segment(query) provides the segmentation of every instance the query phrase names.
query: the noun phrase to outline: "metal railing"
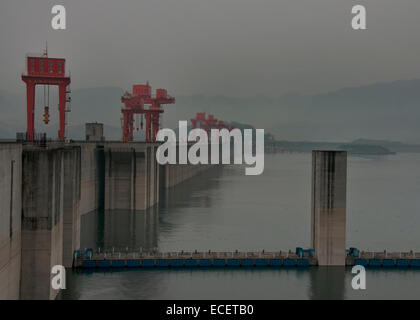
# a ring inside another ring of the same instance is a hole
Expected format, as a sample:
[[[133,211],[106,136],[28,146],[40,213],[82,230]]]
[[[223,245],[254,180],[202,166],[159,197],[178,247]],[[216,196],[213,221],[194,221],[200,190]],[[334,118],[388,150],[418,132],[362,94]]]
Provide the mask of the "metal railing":
[[[25,132],[20,132],[16,133],[16,140],[18,143],[27,144],[31,144],[36,145],[41,147],[45,147],[47,146],[47,142],[51,142],[53,140],[47,138],[47,134],[45,133],[35,133],[33,139],[31,140],[27,140],[27,133]]]
[[[287,258],[291,258],[295,259],[300,258],[312,258],[308,255],[300,256],[291,251],[278,251],[274,252],[258,251],[247,252],[243,251],[225,251],[221,252],[208,250],[209,251],[190,251],[162,252],[158,251],[156,248],[148,249],[141,248],[131,249],[127,247],[123,248],[118,248],[115,247],[103,249],[104,248],[77,250],[75,253],[75,258],[83,260],[84,259],[135,259],[187,259],[226,259],[230,258],[245,259],[266,259]]]

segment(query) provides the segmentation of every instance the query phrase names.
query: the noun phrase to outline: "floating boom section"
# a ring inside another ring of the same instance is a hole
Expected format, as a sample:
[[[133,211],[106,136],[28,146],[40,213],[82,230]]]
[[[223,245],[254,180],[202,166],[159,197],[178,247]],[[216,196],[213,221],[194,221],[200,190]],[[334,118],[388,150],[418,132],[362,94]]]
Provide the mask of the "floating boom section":
[[[125,105],[122,109],[123,119],[122,127],[123,131],[123,142],[133,141],[134,123],[134,115],[140,114],[142,118],[144,117],[146,121],[145,135],[146,142],[152,142],[156,141],[156,136],[160,126],[160,114],[164,112],[162,105],[175,103],[175,98],[168,95],[167,90],[165,89],[156,89],[155,96],[152,96],[152,88],[148,83],[145,85],[133,85],[132,92],[133,93],[125,92],[120,101]]]

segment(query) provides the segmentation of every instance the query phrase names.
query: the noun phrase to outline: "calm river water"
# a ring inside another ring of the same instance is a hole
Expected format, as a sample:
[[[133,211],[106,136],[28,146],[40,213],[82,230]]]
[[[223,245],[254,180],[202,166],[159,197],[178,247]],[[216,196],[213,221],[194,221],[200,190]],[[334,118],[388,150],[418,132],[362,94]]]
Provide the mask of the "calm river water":
[[[213,169],[184,183],[161,195],[160,205],[145,212],[112,211],[91,213],[82,217],[82,248],[157,248],[161,251],[202,250],[240,250],[244,251],[261,250],[294,250],[297,246],[310,247],[311,153],[292,153],[288,154],[265,154],[265,172],[259,176],[246,176],[242,166],[231,166]],[[420,270],[367,269],[367,290],[354,291],[351,286],[351,268],[310,268],[305,270],[289,269],[225,269],[211,270],[189,269],[173,270],[77,271],[67,271],[67,288],[62,294],[62,299],[306,299],[401,298],[420,299]],[[399,154],[369,158],[348,157],[347,247],[353,246],[363,250],[420,251],[420,154]]]

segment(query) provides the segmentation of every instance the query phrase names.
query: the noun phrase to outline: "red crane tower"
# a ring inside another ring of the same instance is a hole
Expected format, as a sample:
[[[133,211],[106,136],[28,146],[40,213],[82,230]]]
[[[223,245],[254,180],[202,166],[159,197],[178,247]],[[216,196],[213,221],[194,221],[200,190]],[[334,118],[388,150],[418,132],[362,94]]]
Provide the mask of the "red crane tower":
[[[159,129],[160,121],[160,114],[164,112],[160,105],[167,104],[175,104],[175,98],[168,95],[166,89],[156,89],[156,93],[154,97],[152,97],[152,89],[148,83],[145,85],[133,85],[133,93],[126,92],[121,98],[121,102],[125,104],[122,109],[123,119],[123,142],[133,141],[134,121],[134,114],[140,114],[143,118],[143,114],[146,119],[146,142],[152,142],[156,141],[156,136]],[[150,105],[147,109],[146,105]]]
[[[206,114],[203,112],[196,114],[196,118],[191,119],[192,127],[192,129],[200,128],[204,130],[208,133],[209,129],[208,127],[208,123],[206,118]]]
[[[215,128],[216,128],[217,123],[217,119],[215,119],[213,115],[208,115],[207,120],[206,117],[206,113],[202,112],[196,114],[196,118],[191,119],[192,126],[192,130],[193,129],[199,128],[205,130],[208,134],[210,133],[210,129]]]
[[[217,123],[218,121],[215,117],[214,119],[214,115],[209,114],[207,120],[207,131],[208,135],[210,131],[212,128],[217,128]]]
[[[206,120],[206,114],[203,112],[196,114],[196,118],[191,119],[192,127],[192,129],[200,128],[204,130],[209,134],[211,129],[223,129],[232,130],[235,128],[232,126],[226,126],[222,120],[217,120],[213,115],[209,114]]]
[[[35,132],[34,116],[35,108],[35,85],[57,85],[59,88],[59,123],[58,140],[65,140],[65,120],[66,112],[71,111],[66,108],[66,103],[71,101],[67,94],[71,92],[67,88],[71,81],[69,76],[66,76],[65,71],[65,59],[59,58],[49,58],[46,49],[43,55],[27,55],[27,65],[26,69],[27,74],[22,74],[22,80],[26,83],[27,93],[27,129],[26,138],[29,142],[34,140]],[[49,123],[49,107],[47,104],[44,109],[44,122]]]

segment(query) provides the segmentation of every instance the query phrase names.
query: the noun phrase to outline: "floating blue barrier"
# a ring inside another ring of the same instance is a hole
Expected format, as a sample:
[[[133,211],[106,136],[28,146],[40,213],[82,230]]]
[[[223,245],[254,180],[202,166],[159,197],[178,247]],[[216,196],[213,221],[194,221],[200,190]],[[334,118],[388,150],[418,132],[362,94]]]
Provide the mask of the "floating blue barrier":
[[[226,266],[226,262],[225,259],[214,259],[213,262],[213,266],[216,267],[224,267]]]
[[[198,261],[195,259],[189,259],[185,260],[185,266],[188,267],[197,267],[198,265]]]
[[[91,261],[93,260],[87,260],[82,261],[82,267],[85,268],[95,268],[96,266],[96,262],[95,260]]]
[[[241,264],[244,267],[253,267],[254,265],[254,260],[252,259],[242,259]]]
[[[75,250],[74,253],[74,257],[77,259],[81,257],[83,252],[82,250]]]
[[[369,259],[369,267],[380,267],[381,265],[381,260],[379,259]]]
[[[359,257],[359,250],[356,248],[351,248],[353,256],[355,257]]]
[[[398,259],[396,264],[398,268],[399,267],[408,267],[409,265],[409,261],[406,259]]]
[[[255,264],[258,267],[267,266],[268,264],[268,263],[267,259],[256,259]]]
[[[100,268],[109,268],[111,265],[110,260],[98,260],[97,262],[97,266]]]
[[[297,266],[300,267],[309,267],[310,265],[310,263],[308,259],[298,259],[297,262]]]
[[[275,267],[279,267],[283,265],[281,264],[283,264],[281,259],[270,259],[269,264],[271,265],[269,266]]]
[[[86,250],[85,253],[87,259],[91,259],[93,255],[93,249],[90,248]]]
[[[184,260],[179,259],[175,259],[170,261],[170,266],[173,267],[183,267],[184,263]]]
[[[414,259],[416,260],[411,260],[410,263],[410,267],[419,268],[420,266],[420,260],[418,259]]]
[[[113,260],[112,263],[112,267],[115,268],[123,268],[125,267],[125,263],[124,260]]]
[[[127,260],[127,267],[131,268],[136,267],[140,267],[140,260]]]
[[[357,265],[366,266],[368,265],[368,261],[365,259],[355,259],[354,264]]]
[[[159,267],[168,267],[169,265],[169,263],[167,259],[157,259],[157,261],[156,266]]]
[[[228,266],[233,267],[238,267],[242,264],[241,263],[239,259],[228,259],[227,264]]]
[[[295,259],[291,259],[288,258],[284,259],[284,267],[295,267],[296,265],[296,261]]]
[[[395,261],[392,259],[384,259],[383,262],[383,267],[394,267],[395,265]]]
[[[346,253],[350,256],[352,256],[356,258],[359,257],[359,250],[356,248],[352,247],[348,249],[347,248]]]
[[[145,259],[147,260],[142,260],[142,267],[154,267],[154,265],[155,263],[153,259]]]
[[[304,257],[306,252],[309,256],[309,257],[313,257],[314,255],[314,249],[304,249],[300,247],[297,247],[296,249],[296,253],[298,256],[299,257]]]
[[[199,261],[199,266],[202,267],[211,267],[212,263],[211,265],[211,260],[209,259],[202,259],[200,260]]]

